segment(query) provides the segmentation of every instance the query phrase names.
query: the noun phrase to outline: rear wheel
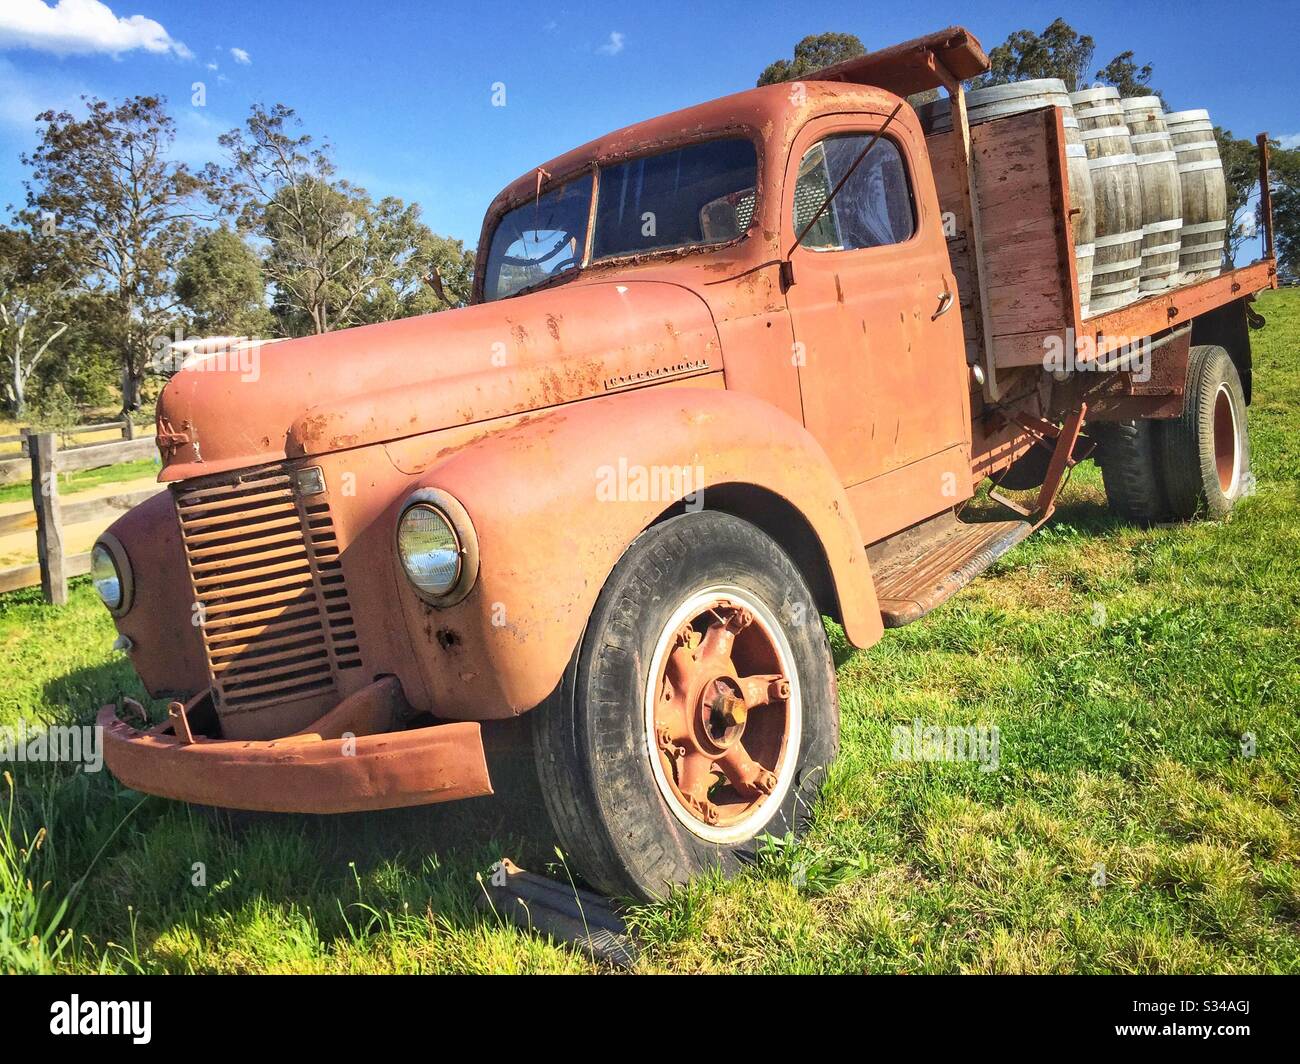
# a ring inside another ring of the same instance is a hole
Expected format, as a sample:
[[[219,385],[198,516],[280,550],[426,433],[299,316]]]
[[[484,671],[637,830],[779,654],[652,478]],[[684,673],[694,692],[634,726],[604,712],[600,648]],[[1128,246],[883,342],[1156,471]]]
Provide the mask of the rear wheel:
[[[1157,429],[1154,422],[1146,420],[1103,423],[1093,430],[1099,441],[1097,460],[1101,467],[1108,505],[1112,512],[1126,521],[1144,525],[1167,519],[1168,511],[1158,466]]]
[[[1248,487],[1249,449],[1245,400],[1237,370],[1227,352],[1219,346],[1198,346],[1191,349],[1183,413],[1161,425],[1160,465],[1168,504],[1173,517],[1187,520],[1201,513],[1212,518],[1226,516]]]
[[[819,614],[803,577],[778,545],[756,527],[729,515],[707,512],[676,517],[644,532],[628,549],[603,589],[562,687],[534,716],[535,752],[546,804],[562,847],[584,878],[605,894],[650,898],[713,866],[730,872],[754,855],[758,835],[798,832],[838,746],[838,710],[832,660]]]

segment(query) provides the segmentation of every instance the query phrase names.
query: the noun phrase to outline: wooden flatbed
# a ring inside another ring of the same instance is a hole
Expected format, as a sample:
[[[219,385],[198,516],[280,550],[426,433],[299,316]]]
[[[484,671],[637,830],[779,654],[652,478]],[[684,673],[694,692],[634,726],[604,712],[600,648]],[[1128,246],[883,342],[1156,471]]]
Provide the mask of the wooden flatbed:
[[[1277,263],[1272,256],[1213,277],[1145,297],[1127,307],[1083,320],[1081,313],[1074,247],[1069,219],[1072,209],[1061,109],[1050,106],[969,127],[973,196],[963,196],[962,184],[967,178],[958,131],[929,134],[927,142],[941,207],[951,214],[949,249],[963,310],[968,363],[983,367],[985,398],[995,402],[1003,394],[999,375],[1020,367],[1043,366],[1048,343],[1072,336],[1079,344],[1075,361],[1080,366],[1142,338],[1156,336],[1224,305],[1276,285]]]

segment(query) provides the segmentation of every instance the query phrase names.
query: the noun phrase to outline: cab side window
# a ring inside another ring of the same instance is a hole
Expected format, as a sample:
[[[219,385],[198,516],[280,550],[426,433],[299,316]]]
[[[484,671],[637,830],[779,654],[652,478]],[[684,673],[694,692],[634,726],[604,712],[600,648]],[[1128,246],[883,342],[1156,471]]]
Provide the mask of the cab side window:
[[[802,239],[802,246],[817,251],[838,251],[868,248],[904,242],[914,234],[916,226],[915,202],[907,170],[898,146],[883,136],[873,145],[831,204]],[[808,150],[800,161],[794,197],[794,231],[801,234],[833,188],[839,183],[871,141],[871,133],[854,133],[827,137]]]

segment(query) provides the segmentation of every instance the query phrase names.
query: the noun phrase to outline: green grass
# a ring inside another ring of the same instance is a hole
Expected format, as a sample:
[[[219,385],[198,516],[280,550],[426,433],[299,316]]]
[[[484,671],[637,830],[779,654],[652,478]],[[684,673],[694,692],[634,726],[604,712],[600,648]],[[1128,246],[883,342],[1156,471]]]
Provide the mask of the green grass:
[[[1300,663],[1296,574],[1300,548],[1300,294],[1286,291],[1259,300],[1270,325],[1255,335],[1256,395],[1250,414],[1257,491],[1227,521],[1139,531],[1109,518],[1095,468],[1078,467],[1054,521],[951,603],[866,652],[849,651],[837,637],[844,745],[805,843],[771,845],[759,865],[729,883],[709,878],[635,914],[645,971],[900,972],[1300,972]],[[492,799],[359,817],[226,819],[122,790],[106,775],[14,763],[15,803],[0,857],[0,962],[6,967],[84,971],[587,971],[594,965],[570,951],[516,931],[476,911],[477,874],[503,852],[539,867],[551,856],[542,835]],[[109,649],[113,628],[83,581],[64,610],[45,608],[30,591],[0,599],[0,720],[84,721],[120,691],[141,695],[131,669]],[[890,729],[919,717],[928,723],[995,724],[1001,729],[1000,768],[893,761]],[[1242,734],[1255,735],[1255,757],[1242,755]]]
[[[63,496],[95,488],[105,484],[118,483],[149,476],[156,476],[160,464],[154,459],[143,459],[138,461],[124,462],[99,468],[59,475],[59,494]],[[29,481],[0,486],[0,503],[31,499],[31,486]]]

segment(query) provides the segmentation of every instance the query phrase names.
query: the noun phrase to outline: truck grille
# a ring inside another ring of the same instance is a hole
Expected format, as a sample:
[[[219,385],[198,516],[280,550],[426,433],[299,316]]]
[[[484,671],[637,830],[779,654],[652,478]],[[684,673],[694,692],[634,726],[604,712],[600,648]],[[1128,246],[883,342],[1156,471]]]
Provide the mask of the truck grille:
[[[288,470],[277,466],[209,480],[179,489],[174,498],[201,622],[200,626],[218,707],[226,711],[250,710],[265,705],[327,694],[338,686],[340,671],[360,667],[361,660],[339,556],[339,547],[327,502],[298,499]]]

